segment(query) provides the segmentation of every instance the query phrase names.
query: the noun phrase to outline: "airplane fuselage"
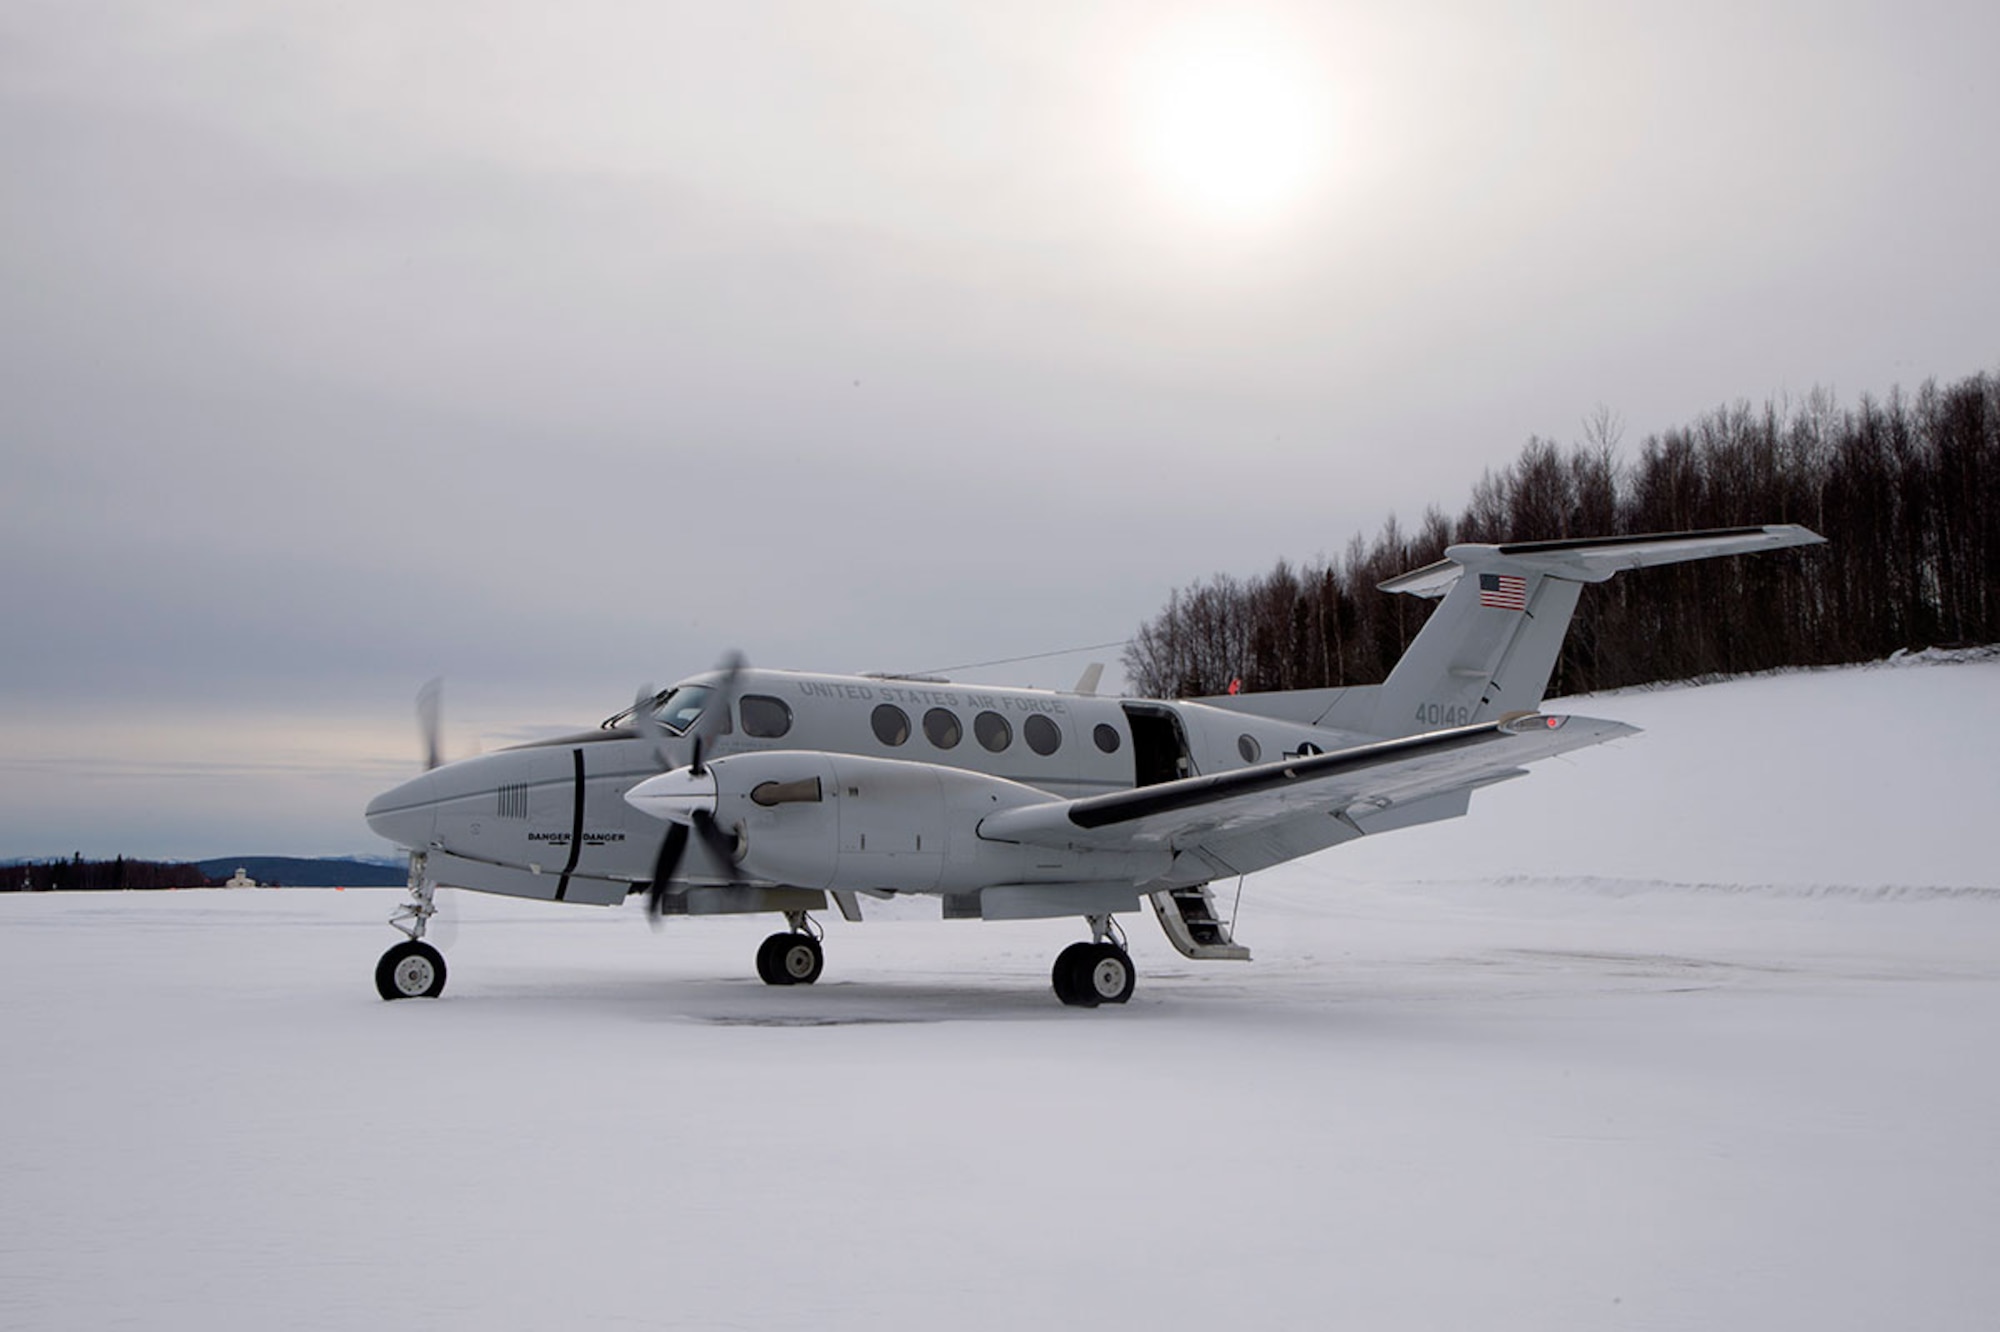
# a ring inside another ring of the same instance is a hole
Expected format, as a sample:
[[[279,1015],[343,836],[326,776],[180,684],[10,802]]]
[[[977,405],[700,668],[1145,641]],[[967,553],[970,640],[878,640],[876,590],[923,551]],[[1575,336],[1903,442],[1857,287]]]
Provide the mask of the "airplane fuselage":
[[[957,770],[1029,788],[1045,797],[1072,799],[1343,747],[1366,737],[1311,725],[1275,721],[1191,702],[1122,698],[922,680],[744,669],[727,720],[713,714],[722,701],[715,672],[689,677],[655,704],[673,728],[674,699],[706,690],[705,707],[666,733],[667,756],[620,717],[590,731],[445,764],[375,800],[367,816],[378,833],[414,851],[430,852],[440,883],[523,896],[610,905],[647,882],[666,828],[625,800],[634,786],[688,760],[697,734],[710,762],[744,754],[799,751]],[[944,875],[927,886],[911,849],[882,883],[852,887],[948,893],[965,886]],[[733,871],[710,856],[694,856],[679,875],[692,887],[729,882]]]

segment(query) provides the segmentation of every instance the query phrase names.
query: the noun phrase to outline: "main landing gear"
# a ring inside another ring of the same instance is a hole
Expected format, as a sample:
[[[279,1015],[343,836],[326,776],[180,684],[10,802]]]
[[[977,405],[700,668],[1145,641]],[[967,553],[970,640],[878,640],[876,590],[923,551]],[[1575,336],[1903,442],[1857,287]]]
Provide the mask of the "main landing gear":
[[[411,856],[408,886],[412,901],[399,907],[389,923],[409,937],[386,951],[378,962],[375,975],[377,992],[385,1001],[418,997],[434,998],[441,994],[448,974],[442,954],[422,940],[429,918],[437,912],[434,902],[435,884],[427,878],[424,854],[419,851]]]
[[[1104,1003],[1127,1003],[1135,987],[1136,972],[1125,946],[1125,937],[1109,914],[1086,917],[1093,932],[1093,941],[1074,943],[1060,953],[1052,969],[1052,986],[1057,997],[1067,1006],[1094,1007]]]
[[[818,979],[823,970],[824,958],[821,942],[822,932],[804,911],[786,912],[791,931],[774,934],[764,940],[758,951],[756,963],[759,976],[766,984],[775,986],[810,985]]]

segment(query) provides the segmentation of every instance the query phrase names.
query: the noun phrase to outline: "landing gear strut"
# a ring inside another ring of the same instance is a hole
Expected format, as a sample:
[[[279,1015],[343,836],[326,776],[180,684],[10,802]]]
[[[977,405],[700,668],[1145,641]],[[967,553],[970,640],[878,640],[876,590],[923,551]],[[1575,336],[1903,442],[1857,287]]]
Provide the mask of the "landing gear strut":
[[[416,851],[410,858],[408,888],[412,901],[401,905],[388,922],[407,936],[407,940],[389,948],[378,961],[375,977],[378,994],[385,1000],[438,996],[444,988],[447,972],[443,956],[423,939],[428,921],[437,910],[434,901],[435,883],[428,878],[424,853]]]
[[[1052,987],[1063,1004],[1071,1006],[1094,1007],[1104,1003],[1127,1003],[1135,987],[1136,972],[1125,946],[1124,936],[1113,918],[1109,915],[1088,916],[1094,940],[1070,945],[1058,955],[1052,970]]]
[[[804,911],[786,912],[791,931],[768,936],[759,948],[756,963],[759,976],[767,985],[784,986],[815,983],[823,971],[824,957],[820,939],[823,933]]]

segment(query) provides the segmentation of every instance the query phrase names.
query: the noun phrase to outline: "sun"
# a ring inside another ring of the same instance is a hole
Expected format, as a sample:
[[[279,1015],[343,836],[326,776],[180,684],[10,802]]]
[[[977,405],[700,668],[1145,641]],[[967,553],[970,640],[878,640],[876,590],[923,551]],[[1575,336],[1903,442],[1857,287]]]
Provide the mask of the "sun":
[[[1217,16],[1169,29],[1141,56],[1134,85],[1135,132],[1143,164],[1159,185],[1185,208],[1214,222],[1245,223],[1278,217],[1310,189],[1325,163],[1328,109],[1312,69],[1280,31],[1240,18]]]

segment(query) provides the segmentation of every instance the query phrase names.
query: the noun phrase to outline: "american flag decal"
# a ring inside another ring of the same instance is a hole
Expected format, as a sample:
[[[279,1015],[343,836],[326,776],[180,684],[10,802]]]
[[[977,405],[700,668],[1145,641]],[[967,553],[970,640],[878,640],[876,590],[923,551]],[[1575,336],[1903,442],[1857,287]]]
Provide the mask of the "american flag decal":
[[[1526,604],[1526,583],[1523,577],[1513,575],[1485,573],[1479,575],[1480,606],[1525,612]]]

